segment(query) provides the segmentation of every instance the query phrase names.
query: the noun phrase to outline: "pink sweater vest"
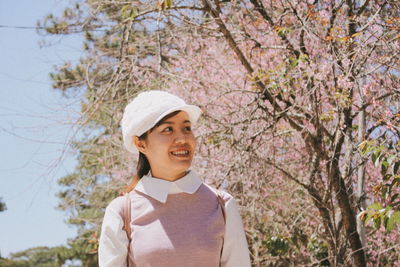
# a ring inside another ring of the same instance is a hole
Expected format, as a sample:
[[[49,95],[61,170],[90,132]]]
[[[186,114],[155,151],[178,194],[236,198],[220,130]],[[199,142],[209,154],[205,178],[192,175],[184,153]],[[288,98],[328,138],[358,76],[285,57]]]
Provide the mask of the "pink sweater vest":
[[[223,242],[225,222],[215,192],[203,183],[194,194],[182,193],[168,195],[167,203],[162,203],[143,193],[136,191],[130,192],[131,204],[131,217],[132,241],[130,245],[130,262],[129,267],[187,267],[215,267],[220,266],[220,259]],[[228,193],[221,192],[226,204],[231,197]],[[121,196],[120,207],[120,213],[122,218],[124,200]]]

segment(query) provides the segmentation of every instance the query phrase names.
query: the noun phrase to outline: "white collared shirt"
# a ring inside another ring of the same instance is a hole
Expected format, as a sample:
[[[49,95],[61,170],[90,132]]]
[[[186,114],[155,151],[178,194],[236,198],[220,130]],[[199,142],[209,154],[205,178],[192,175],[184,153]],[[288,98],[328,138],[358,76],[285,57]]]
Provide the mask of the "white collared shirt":
[[[191,194],[195,193],[202,183],[201,179],[197,176],[195,172],[189,171],[185,176],[173,182],[166,180],[152,177],[150,172],[148,175],[142,177],[136,186],[135,190],[143,193],[163,203],[165,203],[169,194],[173,194],[185,192]]]
[[[123,229],[122,231],[123,220],[116,209],[116,204],[117,198],[110,203],[106,210],[102,225],[102,229],[99,244],[99,267],[125,267],[128,243],[129,242]],[[248,248],[242,222],[236,202],[233,197],[225,204],[226,222],[222,256],[221,257],[221,267],[247,267],[251,266]],[[185,176],[173,182],[153,177],[150,174],[142,177],[136,186],[135,190],[143,193],[163,203],[167,203],[169,194],[183,193],[194,194],[203,183],[194,171],[189,171]]]

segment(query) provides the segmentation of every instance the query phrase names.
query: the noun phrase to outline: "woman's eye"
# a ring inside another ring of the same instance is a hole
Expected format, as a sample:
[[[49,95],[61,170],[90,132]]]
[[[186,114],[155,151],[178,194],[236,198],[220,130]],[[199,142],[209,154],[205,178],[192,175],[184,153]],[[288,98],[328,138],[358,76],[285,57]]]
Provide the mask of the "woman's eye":
[[[172,127],[167,127],[162,131],[164,132],[168,132],[172,131]]]
[[[186,126],[188,127],[185,127],[185,130],[190,132],[191,131],[191,127],[190,126]]]

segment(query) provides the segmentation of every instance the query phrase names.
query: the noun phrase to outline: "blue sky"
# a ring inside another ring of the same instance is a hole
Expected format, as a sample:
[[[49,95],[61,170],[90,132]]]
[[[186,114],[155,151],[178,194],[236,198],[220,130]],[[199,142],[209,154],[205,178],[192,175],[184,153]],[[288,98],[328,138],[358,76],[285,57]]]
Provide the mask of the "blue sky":
[[[51,246],[65,244],[67,239],[75,235],[75,229],[65,224],[66,213],[56,210],[58,200],[55,195],[59,190],[56,180],[72,171],[75,163],[73,154],[65,148],[65,143],[71,135],[71,121],[76,118],[79,105],[75,99],[64,98],[60,93],[52,89],[49,74],[55,65],[59,65],[66,61],[75,63],[82,54],[82,43],[79,36],[49,37],[39,36],[34,29],[20,29],[0,26],[0,143],[1,147],[0,158],[0,195],[6,203],[8,210],[0,213],[0,253],[3,257],[20,250],[35,246]],[[42,0],[38,1],[27,0],[13,1],[2,0],[0,4],[0,25],[15,26],[35,26],[38,19],[50,13],[59,13],[69,1]],[[43,39],[50,44],[40,48],[39,43]]]

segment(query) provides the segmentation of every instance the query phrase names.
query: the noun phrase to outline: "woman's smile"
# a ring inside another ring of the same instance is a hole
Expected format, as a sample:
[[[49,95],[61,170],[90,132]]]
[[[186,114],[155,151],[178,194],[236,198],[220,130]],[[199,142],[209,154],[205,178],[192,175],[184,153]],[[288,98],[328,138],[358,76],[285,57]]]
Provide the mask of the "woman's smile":
[[[175,156],[179,157],[180,158],[188,158],[190,155],[190,149],[186,148],[180,148],[182,149],[178,149],[171,152],[172,155]]]

